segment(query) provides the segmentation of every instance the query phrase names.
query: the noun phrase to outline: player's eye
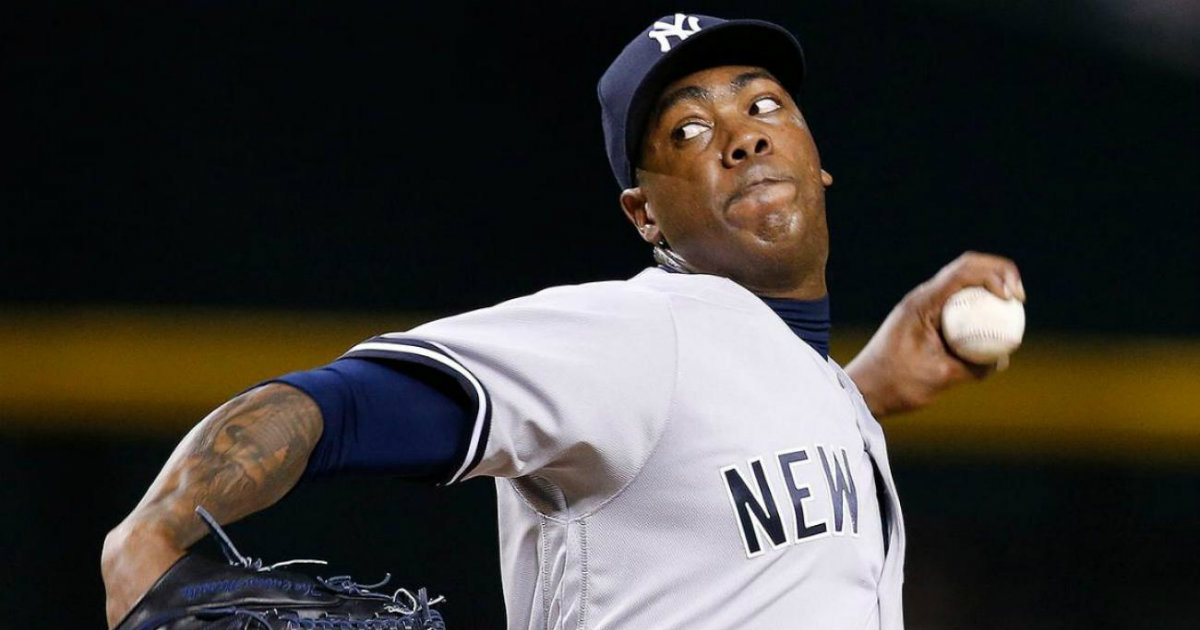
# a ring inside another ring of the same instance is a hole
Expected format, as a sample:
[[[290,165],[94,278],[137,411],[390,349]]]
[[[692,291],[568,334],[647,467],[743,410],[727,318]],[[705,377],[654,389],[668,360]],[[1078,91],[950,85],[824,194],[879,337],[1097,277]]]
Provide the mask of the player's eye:
[[[756,100],[751,106],[750,111],[750,115],[756,115],[769,113],[780,109],[782,105],[777,98],[766,96]]]
[[[672,132],[672,139],[676,141],[685,141],[695,138],[708,129],[706,125],[696,122],[691,122],[683,124]]]

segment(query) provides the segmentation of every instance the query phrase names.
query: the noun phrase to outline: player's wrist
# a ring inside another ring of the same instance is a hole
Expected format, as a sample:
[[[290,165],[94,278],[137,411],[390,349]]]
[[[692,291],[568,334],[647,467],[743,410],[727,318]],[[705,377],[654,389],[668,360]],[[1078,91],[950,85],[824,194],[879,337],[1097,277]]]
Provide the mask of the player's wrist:
[[[152,584],[186,552],[175,543],[169,529],[160,522],[145,519],[135,514],[128,517],[107,534],[102,550],[101,570],[106,592],[106,614],[109,627],[115,627]]]
[[[156,519],[134,512],[106,534],[102,550],[102,563],[110,564],[120,557],[131,552],[145,551],[176,552],[181,555],[186,551],[186,546],[179,543],[179,534],[175,532],[160,519]]]

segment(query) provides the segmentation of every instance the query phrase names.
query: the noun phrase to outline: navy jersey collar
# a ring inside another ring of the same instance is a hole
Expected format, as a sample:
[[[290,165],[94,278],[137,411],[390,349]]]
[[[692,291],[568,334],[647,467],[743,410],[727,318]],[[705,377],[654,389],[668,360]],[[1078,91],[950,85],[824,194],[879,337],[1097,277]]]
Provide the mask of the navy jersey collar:
[[[831,326],[829,295],[815,300],[803,300],[783,298],[760,297],[788,326],[792,331],[824,358],[828,358]]]

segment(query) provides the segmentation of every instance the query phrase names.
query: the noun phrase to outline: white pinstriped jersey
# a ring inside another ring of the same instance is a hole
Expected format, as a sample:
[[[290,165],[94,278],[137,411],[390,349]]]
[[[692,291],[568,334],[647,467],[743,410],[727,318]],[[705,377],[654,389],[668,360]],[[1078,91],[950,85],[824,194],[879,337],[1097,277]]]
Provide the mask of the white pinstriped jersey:
[[[628,281],[561,287],[360,343],[346,355],[384,357],[428,364],[455,375],[477,403],[473,440],[453,480],[483,475],[497,477],[502,569],[509,628],[902,628],[901,598],[904,530],[881,429],[852,382],[836,364],[813,351],[761,300],[729,279],[649,269]]]

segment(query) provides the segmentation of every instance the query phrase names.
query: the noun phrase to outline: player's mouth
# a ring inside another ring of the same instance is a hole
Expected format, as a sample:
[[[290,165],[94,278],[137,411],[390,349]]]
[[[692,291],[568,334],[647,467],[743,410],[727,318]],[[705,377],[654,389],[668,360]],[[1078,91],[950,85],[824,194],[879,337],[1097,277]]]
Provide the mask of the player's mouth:
[[[794,186],[794,179],[790,177],[771,175],[752,177],[749,182],[740,187],[727,199],[725,205],[726,213],[740,201],[754,197],[761,197],[773,192],[782,192],[775,189],[785,186],[789,187]]]

